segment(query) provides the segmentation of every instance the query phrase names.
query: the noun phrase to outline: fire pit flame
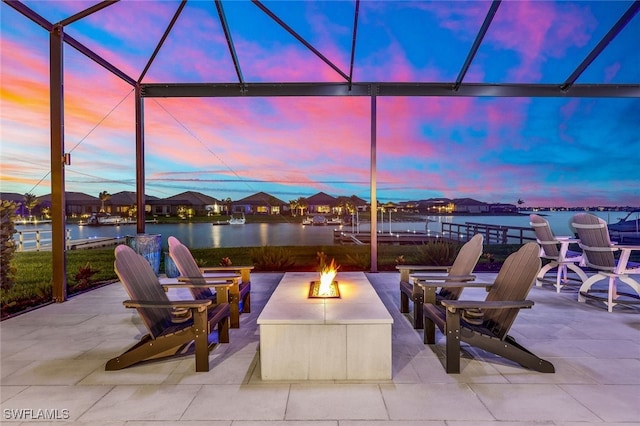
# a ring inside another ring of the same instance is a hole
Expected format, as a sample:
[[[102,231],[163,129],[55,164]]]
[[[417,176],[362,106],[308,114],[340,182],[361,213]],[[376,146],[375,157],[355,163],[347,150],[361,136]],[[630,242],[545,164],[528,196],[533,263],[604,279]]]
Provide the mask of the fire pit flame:
[[[320,280],[311,282],[309,294],[309,298],[339,298],[340,296],[338,284],[335,280],[339,266],[336,266],[333,259],[330,264],[322,266],[320,272]]]

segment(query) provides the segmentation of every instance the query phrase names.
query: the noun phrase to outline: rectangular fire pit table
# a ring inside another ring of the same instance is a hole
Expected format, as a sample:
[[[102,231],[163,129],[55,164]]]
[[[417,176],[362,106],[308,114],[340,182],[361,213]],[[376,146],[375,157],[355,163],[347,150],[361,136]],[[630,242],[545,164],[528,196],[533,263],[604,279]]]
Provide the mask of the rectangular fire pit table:
[[[310,282],[318,279],[319,274],[295,272],[285,274],[257,320],[260,336],[260,355],[261,375],[263,380],[379,380],[392,379],[392,329],[393,319],[364,274],[360,272],[342,272],[337,275],[341,298],[308,299]]]

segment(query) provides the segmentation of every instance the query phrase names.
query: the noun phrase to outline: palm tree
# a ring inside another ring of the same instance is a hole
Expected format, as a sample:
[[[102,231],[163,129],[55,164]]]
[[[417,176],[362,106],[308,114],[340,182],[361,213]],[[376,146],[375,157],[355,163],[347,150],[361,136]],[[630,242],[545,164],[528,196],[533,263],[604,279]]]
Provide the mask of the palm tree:
[[[105,210],[104,206],[105,202],[111,198],[111,193],[110,195],[107,191],[103,191],[99,193],[99,198],[101,201],[101,212],[104,212]]]
[[[521,208],[519,207],[525,203],[525,201],[520,198],[517,201],[518,207]]]
[[[31,193],[28,193],[24,194],[24,207],[28,210],[29,216],[30,218],[32,209],[36,207],[39,203],[39,201],[35,195]]]
[[[297,216],[296,211],[297,210],[299,206],[298,204],[298,200],[297,199],[295,200],[290,200],[289,202],[290,208],[292,212],[292,216]]]
[[[308,202],[307,198],[303,197],[299,197],[297,200],[298,207],[300,210],[300,214],[301,216],[304,215],[304,211],[308,208]]]

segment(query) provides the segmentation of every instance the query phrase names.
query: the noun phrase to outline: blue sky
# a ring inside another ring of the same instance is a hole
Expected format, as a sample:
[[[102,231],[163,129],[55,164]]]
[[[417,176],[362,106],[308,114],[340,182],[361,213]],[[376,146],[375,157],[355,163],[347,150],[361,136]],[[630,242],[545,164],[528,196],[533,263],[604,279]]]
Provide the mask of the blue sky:
[[[397,201],[441,197],[470,197],[488,202],[515,203],[520,197],[530,206],[640,205],[640,98],[546,98],[378,97],[378,200]],[[369,199],[370,143],[370,99],[366,97],[322,98],[145,98],[146,194],[165,197],[192,189],[219,198],[238,199],[262,190],[286,201],[323,191],[333,195],[353,195]],[[633,2],[628,1],[503,1],[465,78],[465,82],[561,84]],[[485,1],[362,1],[360,7],[353,81],[454,82],[491,4]],[[66,168],[66,190],[89,193],[135,191],[135,156],[134,95],[130,86],[67,46],[65,50],[65,150],[72,153],[72,165]],[[0,174],[3,192],[50,194],[48,58],[48,33],[2,2],[0,31],[2,75]],[[340,82],[344,79],[249,1],[222,2],[246,82]],[[65,28],[69,34],[137,80],[179,4],[178,1],[121,1]],[[142,82],[236,82],[236,75],[213,2],[190,0]],[[341,70],[348,74],[355,2],[268,1],[263,3]],[[583,84],[640,84],[640,16],[636,15],[620,34],[576,81]],[[54,24],[98,2],[86,1],[23,1],[28,6]]]

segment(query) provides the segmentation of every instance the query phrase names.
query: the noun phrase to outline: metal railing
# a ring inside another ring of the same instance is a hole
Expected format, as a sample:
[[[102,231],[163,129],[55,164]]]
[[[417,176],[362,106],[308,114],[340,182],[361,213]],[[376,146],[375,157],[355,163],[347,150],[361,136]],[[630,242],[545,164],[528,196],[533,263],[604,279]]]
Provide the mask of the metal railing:
[[[473,235],[478,233],[483,235],[485,244],[523,244],[530,241],[537,241],[533,229],[529,227],[507,226],[468,222],[461,224],[442,222],[442,237],[461,242],[470,240]]]

